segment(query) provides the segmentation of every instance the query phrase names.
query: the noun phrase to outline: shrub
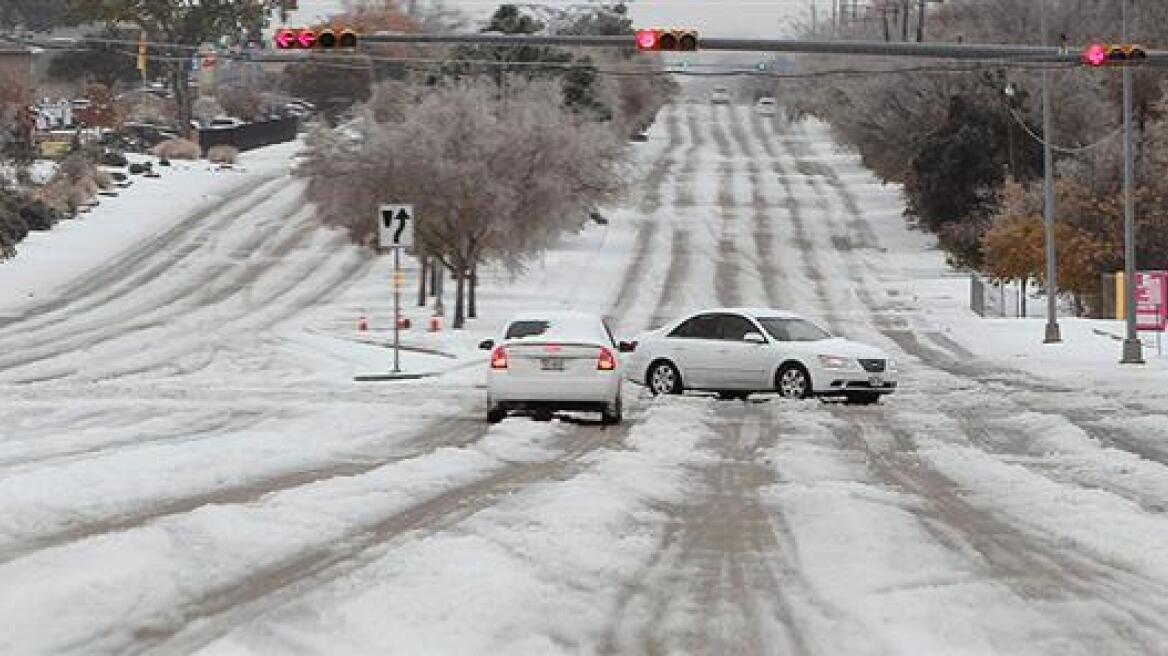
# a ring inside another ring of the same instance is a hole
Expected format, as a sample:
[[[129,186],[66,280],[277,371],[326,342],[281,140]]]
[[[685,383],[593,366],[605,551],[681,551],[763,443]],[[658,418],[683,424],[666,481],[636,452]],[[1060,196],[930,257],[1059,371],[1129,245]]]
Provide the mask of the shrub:
[[[176,159],[189,160],[198,160],[201,154],[201,150],[198,144],[187,139],[179,138],[166,140],[150,150],[153,155],[170,160]]]
[[[209,148],[207,159],[213,163],[230,164],[235,164],[239,154],[238,149],[232,146],[226,145],[219,145]]]
[[[43,200],[33,199],[21,206],[18,212],[20,217],[31,231],[46,231],[63,218],[61,214],[47,205]]]

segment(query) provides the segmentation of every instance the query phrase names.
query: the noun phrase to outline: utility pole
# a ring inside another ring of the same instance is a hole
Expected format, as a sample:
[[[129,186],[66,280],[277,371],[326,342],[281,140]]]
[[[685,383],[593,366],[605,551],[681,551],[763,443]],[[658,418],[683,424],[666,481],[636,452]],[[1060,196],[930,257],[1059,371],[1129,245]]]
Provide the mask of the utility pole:
[[[1041,75],[1042,89],[1044,172],[1044,227],[1046,247],[1046,272],[1047,322],[1045,328],[1044,343],[1061,343],[1061,333],[1057,318],[1057,297],[1058,289],[1054,224],[1055,201],[1053,171],[1051,103],[1049,89],[1049,72],[1044,68]],[[1042,43],[1046,44],[1047,38],[1045,0],[1042,0],[1040,7],[1040,27]]]
[[[1132,112],[1132,90],[1133,74],[1130,66],[1124,66],[1122,71],[1124,143],[1123,149],[1124,161],[1124,240],[1125,246],[1124,269],[1124,303],[1126,326],[1126,336],[1123,343],[1121,364],[1143,364],[1142,344],[1138,338],[1135,293],[1135,271],[1136,261],[1133,195],[1133,158],[1131,118]],[[1129,42],[1128,1],[1122,0],[1122,39],[1125,44]]]

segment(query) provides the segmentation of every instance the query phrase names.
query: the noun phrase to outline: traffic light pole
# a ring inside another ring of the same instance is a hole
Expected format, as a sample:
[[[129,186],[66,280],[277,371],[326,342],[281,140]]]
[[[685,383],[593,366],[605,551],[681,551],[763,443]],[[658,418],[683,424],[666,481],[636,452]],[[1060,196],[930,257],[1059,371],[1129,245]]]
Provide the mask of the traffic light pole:
[[[942,59],[1008,61],[1023,62],[1081,64],[1081,54],[1060,47],[1001,44],[980,44],[892,42],[878,41],[834,41],[791,39],[747,39],[700,37],[698,51],[773,52],[935,58]],[[488,46],[557,46],[563,47],[636,49],[635,35],[604,36],[570,35],[458,34],[454,33],[402,34],[361,34],[360,43],[435,44],[474,44]],[[1149,50],[1142,66],[1168,66],[1168,51]]]
[[[1058,286],[1056,248],[1054,224],[1055,204],[1053,161],[1052,111],[1049,88],[1049,72],[1044,69],[1041,74],[1042,92],[1044,172],[1044,202],[1043,206],[1045,241],[1047,313],[1047,322],[1045,328],[1044,343],[1058,343],[1062,341],[1060,329],[1057,318],[1057,302]],[[1045,1],[1040,5],[1041,17],[1041,37],[1044,45],[1047,39]]]
[[[1124,66],[1122,74],[1123,97],[1124,165],[1124,242],[1125,246],[1124,269],[1124,302],[1126,333],[1122,349],[1121,364],[1143,364],[1142,345],[1138,337],[1135,286],[1136,257],[1133,194],[1133,156],[1131,118],[1132,110],[1132,69]],[[1128,1],[1123,0],[1123,41],[1128,42]]]

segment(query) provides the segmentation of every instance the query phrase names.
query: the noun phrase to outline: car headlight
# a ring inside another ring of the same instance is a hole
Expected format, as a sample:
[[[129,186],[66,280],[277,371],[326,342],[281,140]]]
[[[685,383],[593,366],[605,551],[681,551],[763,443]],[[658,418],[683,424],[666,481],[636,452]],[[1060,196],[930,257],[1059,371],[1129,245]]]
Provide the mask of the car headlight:
[[[821,367],[825,369],[834,370],[855,370],[859,368],[856,359],[837,356],[827,355],[819,355],[818,359]]]

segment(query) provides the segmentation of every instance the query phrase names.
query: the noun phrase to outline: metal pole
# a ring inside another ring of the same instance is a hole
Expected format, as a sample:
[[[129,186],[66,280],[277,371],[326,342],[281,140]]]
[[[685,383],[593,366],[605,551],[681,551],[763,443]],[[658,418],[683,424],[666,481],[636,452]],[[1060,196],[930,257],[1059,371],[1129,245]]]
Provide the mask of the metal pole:
[[[396,246],[393,249],[393,264],[394,310],[393,320],[394,324],[394,360],[393,373],[400,373],[399,347],[400,319],[400,262],[399,257],[400,247]]]
[[[1043,137],[1044,167],[1044,221],[1046,269],[1047,321],[1045,328],[1044,343],[1061,343],[1061,333],[1057,318],[1057,299],[1058,287],[1054,225],[1055,197],[1054,193],[1051,106],[1048,79],[1048,73],[1044,68],[1042,75]],[[1046,41],[1045,0],[1040,5],[1040,19],[1043,45]]]
[[[1132,68],[1125,66],[1122,73],[1123,97],[1124,147],[1124,237],[1125,247],[1124,268],[1125,284],[1124,289],[1125,303],[1126,336],[1123,343],[1122,356],[1120,362],[1124,364],[1143,364],[1142,344],[1138,338],[1135,293],[1135,274],[1136,260],[1133,191],[1133,156],[1131,123],[1132,105]],[[1123,0],[1123,42],[1127,43],[1129,39],[1128,26],[1128,0]]]

